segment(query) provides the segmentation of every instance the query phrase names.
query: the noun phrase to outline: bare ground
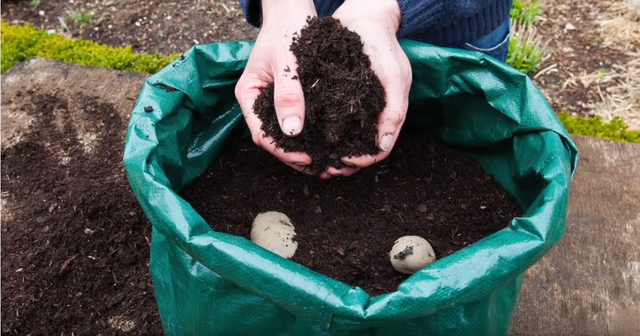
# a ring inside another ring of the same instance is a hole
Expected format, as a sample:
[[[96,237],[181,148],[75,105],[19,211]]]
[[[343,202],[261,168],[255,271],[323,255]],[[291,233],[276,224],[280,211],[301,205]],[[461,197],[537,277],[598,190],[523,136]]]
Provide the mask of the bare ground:
[[[608,1],[589,0],[585,1],[561,0],[547,0],[540,22],[536,25],[539,32],[547,43],[547,58],[540,67],[538,73],[532,75],[534,81],[557,112],[564,110],[575,115],[600,115],[607,120],[620,115],[633,129],[640,129],[640,61],[640,21],[636,21],[630,13],[628,5],[624,0]]]
[[[637,0],[598,1],[546,0],[544,11],[535,27],[546,43],[547,57],[536,73],[530,75],[557,112],[566,111],[575,115],[602,115],[606,121],[620,115],[633,128],[640,129],[640,84],[637,79],[640,75],[640,21],[635,21],[628,8],[637,6]],[[132,46],[133,51],[167,53],[184,51],[197,44],[243,40],[255,40],[258,30],[246,23],[238,2],[234,0],[176,0],[172,1],[152,0],[98,0],[94,1],[76,0],[65,1],[40,0],[39,4],[26,0],[2,1],[2,16],[5,21],[15,24],[30,23],[36,27],[71,37],[80,37],[113,46]],[[78,13],[93,13],[78,20]]]
[[[233,0],[176,0],[172,1],[156,0],[99,0],[95,1],[75,0],[64,1],[42,0],[37,7],[29,0],[2,1],[2,17],[7,23],[18,24],[28,22],[38,28],[54,31],[67,36],[80,37],[113,46],[131,46],[134,51],[153,53],[157,51],[161,53],[182,52],[196,44],[201,44],[239,40],[254,40],[257,35],[257,29],[246,23],[238,2]],[[80,20],[72,20],[73,15],[94,12]],[[60,18],[64,20],[65,24],[60,23]]]

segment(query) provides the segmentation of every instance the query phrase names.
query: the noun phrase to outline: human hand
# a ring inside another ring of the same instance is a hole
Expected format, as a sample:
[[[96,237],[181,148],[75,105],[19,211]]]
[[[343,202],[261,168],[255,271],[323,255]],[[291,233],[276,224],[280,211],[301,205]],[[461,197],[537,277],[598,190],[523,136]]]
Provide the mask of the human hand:
[[[235,94],[244,115],[247,124],[251,132],[254,143],[263,148],[288,165],[299,171],[304,171],[304,166],[311,164],[311,158],[305,153],[285,153],[283,149],[276,147],[272,137],[265,137],[265,132],[261,130],[262,123],[254,112],[253,105],[263,88],[274,82],[274,100],[276,112],[281,129],[288,136],[296,136],[300,134],[304,125],[305,106],[302,87],[300,81],[291,79],[296,73],[296,58],[289,49],[292,41],[292,33],[299,32],[305,24],[308,16],[317,16],[313,0],[262,0],[262,9],[263,23],[245,69],[235,88]]]
[[[341,158],[347,167],[340,169],[330,168],[320,174],[320,178],[328,178],[332,176],[349,176],[361,169],[383,160],[388,156],[394,146],[405,119],[408,107],[408,98],[412,80],[411,66],[407,56],[401,48],[396,36],[401,20],[401,13],[397,0],[346,0],[333,16],[340,21],[342,25],[359,34],[364,44],[363,51],[370,57],[372,70],[377,74],[385,91],[387,103],[379,118],[376,144],[379,150],[379,154],[372,156]]]

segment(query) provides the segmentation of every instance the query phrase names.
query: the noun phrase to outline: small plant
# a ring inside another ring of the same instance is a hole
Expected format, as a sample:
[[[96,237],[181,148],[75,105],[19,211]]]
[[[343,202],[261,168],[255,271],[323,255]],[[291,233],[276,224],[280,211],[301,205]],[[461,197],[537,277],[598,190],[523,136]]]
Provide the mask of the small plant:
[[[599,68],[597,74],[596,82],[598,82],[602,81],[609,72],[610,71],[606,68]]]
[[[516,38],[510,40],[509,49],[509,54],[507,60],[507,64],[518,70],[526,74],[530,74],[536,70],[541,62],[544,54],[543,50],[540,47],[522,42]]]
[[[510,14],[511,18],[515,23],[520,24],[529,24],[534,23],[537,17],[542,10],[542,5],[541,0],[514,0],[513,3]]]
[[[512,27],[512,36],[510,40],[507,60],[507,64],[520,71],[526,74],[529,74],[535,71],[541,63],[544,56],[544,48],[541,35],[538,34],[534,26],[521,24],[514,24]]]
[[[79,27],[83,29],[89,27],[91,24],[93,20],[94,13],[91,11],[81,10],[79,11],[74,11],[70,13],[69,14],[69,18],[75,22]]]
[[[38,8],[40,6],[41,2],[40,0],[32,0],[30,3],[31,6],[35,8]]]
[[[65,31],[70,32],[70,30],[66,22],[66,19],[62,17],[58,17],[58,20],[62,29]]]

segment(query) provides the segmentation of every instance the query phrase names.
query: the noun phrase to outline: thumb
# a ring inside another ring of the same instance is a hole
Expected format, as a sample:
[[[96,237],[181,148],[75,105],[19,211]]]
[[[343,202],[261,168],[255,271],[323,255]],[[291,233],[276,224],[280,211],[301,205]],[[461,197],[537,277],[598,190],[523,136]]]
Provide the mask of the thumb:
[[[274,103],[276,112],[281,129],[287,136],[294,137],[301,133],[304,125],[305,105],[303,90],[295,68],[296,64],[295,58],[292,54],[288,53],[288,57],[284,57],[283,61],[277,63],[277,67],[274,71]]]

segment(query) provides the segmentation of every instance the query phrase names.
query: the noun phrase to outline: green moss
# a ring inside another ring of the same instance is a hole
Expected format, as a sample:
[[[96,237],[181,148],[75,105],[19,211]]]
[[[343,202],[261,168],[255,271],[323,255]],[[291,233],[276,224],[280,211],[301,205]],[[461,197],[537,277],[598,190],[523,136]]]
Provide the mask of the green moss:
[[[613,141],[621,142],[640,143],[640,131],[631,131],[621,118],[616,117],[609,122],[604,122],[601,117],[574,117],[563,111],[557,116],[566,129],[570,134],[591,136]]]
[[[111,47],[86,40],[76,40],[66,39],[61,36],[36,29],[30,25],[18,26],[6,24],[3,20],[1,26],[1,74],[17,63],[32,57],[41,57],[65,62],[124,71],[153,74],[169,64],[179,56],[178,54],[165,55],[155,54],[135,54],[130,47],[120,48]]]

